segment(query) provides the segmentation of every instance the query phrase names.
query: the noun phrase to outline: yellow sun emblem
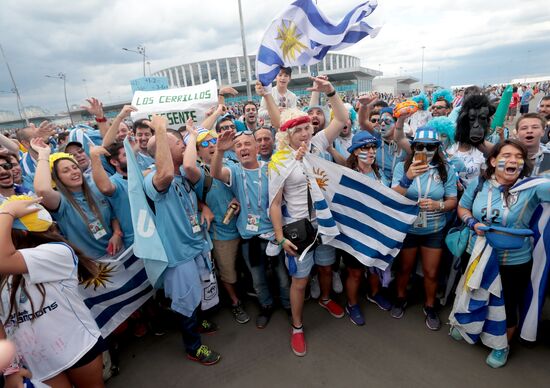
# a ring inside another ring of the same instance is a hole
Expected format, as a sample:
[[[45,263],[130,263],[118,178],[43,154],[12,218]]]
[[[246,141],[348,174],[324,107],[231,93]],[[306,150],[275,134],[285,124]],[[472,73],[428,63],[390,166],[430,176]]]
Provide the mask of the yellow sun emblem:
[[[301,53],[300,52],[308,47],[298,40],[303,35],[297,31],[297,27],[295,23],[291,21],[287,21],[283,20],[280,27],[277,27],[278,34],[276,39],[282,41],[280,46],[283,53],[283,57],[285,61],[290,60],[294,61],[296,59],[296,55]]]
[[[98,264],[98,273],[95,278],[84,281],[80,283],[86,288],[93,286],[95,292],[98,287],[106,287],[108,283],[112,283],[110,279],[112,275],[113,268],[108,264]]]
[[[325,171],[320,169],[321,168],[313,168],[313,171],[318,187],[324,191],[326,191],[326,189],[325,189],[328,185],[329,180],[327,175]]]
[[[278,175],[280,175],[279,166],[284,167],[285,166],[285,162],[289,160],[291,155],[291,151],[287,148],[278,151],[274,154],[272,156],[270,161],[268,165],[268,169],[271,173],[271,171],[275,171]]]

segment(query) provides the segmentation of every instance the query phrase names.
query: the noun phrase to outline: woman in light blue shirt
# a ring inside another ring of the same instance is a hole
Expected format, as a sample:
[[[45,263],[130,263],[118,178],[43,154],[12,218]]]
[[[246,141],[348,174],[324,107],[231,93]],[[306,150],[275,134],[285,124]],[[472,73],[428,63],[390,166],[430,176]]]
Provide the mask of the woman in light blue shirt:
[[[457,178],[453,168],[447,162],[440,148],[441,144],[436,131],[428,127],[422,127],[417,130],[411,147],[414,151],[404,162],[400,162],[396,167],[393,176],[392,188],[411,200],[418,200],[420,208],[420,213],[403,242],[403,246],[398,259],[400,264],[397,270],[397,299],[392,309],[391,316],[398,319],[403,317],[406,305],[406,291],[410,276],[415,267],[417,254],[419,249],[421,258],[425,292],[424,312],[426,316],[426,326],[432,330],[439,330],[441,323],[435,309],[435,297],[437,286],[437,279],[444,238],[443,231],[446,224],[446,212],[452,211],[457,205]]]

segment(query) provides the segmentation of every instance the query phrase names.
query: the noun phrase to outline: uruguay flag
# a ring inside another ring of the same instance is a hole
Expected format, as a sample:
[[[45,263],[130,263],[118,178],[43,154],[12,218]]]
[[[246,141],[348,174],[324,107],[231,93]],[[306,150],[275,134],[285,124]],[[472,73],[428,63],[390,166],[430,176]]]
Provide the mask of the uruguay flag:
[[[156,288],[161,288],[163,284],[163,274],[168,265],[168,260],[161,240],[156,229],[155,222],[155,216],[148,203],[143,188],[143,176],[128,138],[125,138],[124,145],[127,159],[128,181],[128,194],[130,202],[132,221],[134,232],[134,254],[143,260],[149,281]]]
[[[330,50],[341,50],[354,44],[369,35],[374,38],[378,32],[379,28],[374,28],[362,20],[375,10],[377,6],[377,0],[363,2],[350,11],[337,25],[333,24],[317,7],[311,0],[298,0],[293,3],[274,19],[265,33],[258,51],[256,63],[256,77],[264,86],[271,85],[281,67],[286,67],[315,64],[323,59]]]
[[[418,209],[416,202],[410,200],[378,182],[360,173],[307,153],[301,162],[295,160],[295,154],[288,149],[278,151],[273,157],[269,165],[269,183],[270,203],[283,185],[286,179],[295,168],[302,168],[308,178],[312,200],[319,232],[324,243],[344,250],[358,259],[364,265],[385,270],[390,266],[400,250],[404,239],[411,225],[417,217]]]

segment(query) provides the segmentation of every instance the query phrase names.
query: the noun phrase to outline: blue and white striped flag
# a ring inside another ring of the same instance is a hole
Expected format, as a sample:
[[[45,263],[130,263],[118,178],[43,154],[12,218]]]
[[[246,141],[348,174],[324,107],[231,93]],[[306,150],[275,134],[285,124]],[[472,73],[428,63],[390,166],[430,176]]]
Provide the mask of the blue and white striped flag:
[[[404,239],[410,227],[418,215],[418,207],[415,201],[410,200],[378,182],[360,173],[307,153],[302,163],[295,160],[292,151],[282,150],[275,154],[270,165],[270,203],[294,168],[303,168],[309,179],[311,195],[315,210],[319,233],[324,243],[344,250],[358,259],[364,265],[385,270],[390,266],[400,250]]]
[[[536,341],[538,325],[541,315],[546,293],[550,271],[550,204],[544,203],[537,208],[531,220],[531,228],[534,232],[533,239],[533,265],[531,275],[531,281],[528,287],[524,302],[525,309],[521,312],[520,325],[521,326],[520,337],[528,341]]]
[[[341,50],[356,43],[368,35],[375,37],[379,29],[372,27],[364,21],[365,17],[371,14],[377,6],[377,0],[366,1],[360,4],[346,14],[339,24],[333,24],[317,7],[311,0],[296,0],[278,16],[272,22],[265,33],[258,51],[256,63],[256,77],[264,86],[271,85],[281,67],[286,67],[315,64],[323,59],[330,50]]]
[[[134,255],[131,246],[114,258],[101,259],[95,262],[99,265],[99,272],[96,278],[80,285],[80,292],[86,305],[90,310],[104,338],[105,338],[151,297],[153,293],[153,288],[147,277],[143,262]]]
[[[487,242],[485,237],[477,236],[476,242],[473,248],[466,272],[462,275],[456,290],[456,296],[449,320],[452,327],[458,330],[463,338],[470,344],[474,344],[479,340],[491,349],[505,349],[508,345],[506,334],[506,316],[502,291],[502,285],[499,270],[499,262],[497,254]]]
[[[156,228],[155,221],[155,216],[148,203],[143,188],[143,176],[128,138],[125,138],[124,144],[127,160],[128,186],[128,194],[130,202],[132,221],[134,232],[134,254],[143,260],[149,281],[156,288],[161,288],[163,284],[163,274],[168,265],[168,260],[161,240]]]

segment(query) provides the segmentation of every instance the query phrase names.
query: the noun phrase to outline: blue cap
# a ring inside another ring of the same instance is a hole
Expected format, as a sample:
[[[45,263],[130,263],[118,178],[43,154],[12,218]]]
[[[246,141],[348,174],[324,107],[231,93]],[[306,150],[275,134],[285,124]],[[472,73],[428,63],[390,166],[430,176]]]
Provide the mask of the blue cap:
[[[377,148],[380,146],[380,140],[375,137],[366,131],[361,131],[353,136],[351,146],[346,150],[351,153],[358,148],[360,148],[368,144],[375,144]]]
[[[389,107],[385,107],[381,109],[379,113],[381,117],[383,113],[388,113],[393,117],[394,112],[393,108]]]
[[[413,142],[414,143],[418,142],[425,143],[440,143],[438,132],[434,129],[430,127],[426,126],[422,126],[424,127],[419,127],[416,132]]]

